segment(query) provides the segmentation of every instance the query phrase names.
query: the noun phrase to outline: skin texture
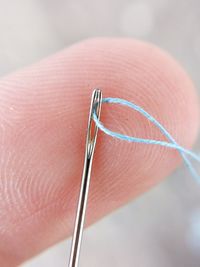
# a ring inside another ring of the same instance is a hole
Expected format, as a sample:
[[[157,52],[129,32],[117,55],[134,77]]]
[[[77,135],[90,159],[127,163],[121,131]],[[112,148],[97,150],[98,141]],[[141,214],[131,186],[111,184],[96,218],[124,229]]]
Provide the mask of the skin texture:
[[[190,148],[197,136],[198,128],[198,103],[196,94],[192,83],[184,71],[169,55],[152,45],[130,39],[92,39],[74,45],[61,52],[30,67],[1,79],[0,84],[0,165],[0,265],[6,267],[16,266],[22,262],[37,254],[46,248],[69,236],[72,232],[76,206],[83,165],[85,140],[89,105],[92,89],[98,87],[102,89],[104,97],[118,97],[126,99],[140,105],[162,123],[180,144]],[[132,144],[113,139],[99,132],[95,154],[87,214],[87,225],[92,223],[149,189],[171,173],[181,161],[178,152],[152,145]],[[102,120],[110,129],[134,136],[164,140],[158,130],[138,114],[125,108],[106,104],[102,106]]]

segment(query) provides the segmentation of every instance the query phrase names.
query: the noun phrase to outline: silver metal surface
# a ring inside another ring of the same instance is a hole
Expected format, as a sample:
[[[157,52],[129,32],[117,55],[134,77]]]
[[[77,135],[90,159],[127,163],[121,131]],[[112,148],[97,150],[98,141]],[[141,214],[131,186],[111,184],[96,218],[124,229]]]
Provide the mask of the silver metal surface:
[[[80,255],[80,251],[83,229],[87,203],[89,189],[91,173],[92,162],[95,148],[98,130],[93,120],[92,119],[92,115],[95,108],[98,119],[100,116],[102,97],[101,90],[97,89],[93,92],[92,96],[89,116],[87,133],[86,142],[85,157],[84,166],[81,185],[80,191],[77,211],[75,224],[73,238],[72,242],[70,258],[69,263],[69,267],[77,267],[78,265]]]

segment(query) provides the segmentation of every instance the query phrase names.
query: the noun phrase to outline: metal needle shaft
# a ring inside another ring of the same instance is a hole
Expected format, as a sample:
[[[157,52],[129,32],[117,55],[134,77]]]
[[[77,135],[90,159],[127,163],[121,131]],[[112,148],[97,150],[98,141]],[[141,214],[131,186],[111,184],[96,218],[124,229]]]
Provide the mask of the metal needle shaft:
[[[79,196],[78,206],[77,211],[75,224],[70,256],[69,267],[78,267],[78,264],[80,255],[80,251],[83,229],[87,203],[89,189],[91,173],[92,162],[95,148],[98,130],[97,126],[94,123],[92,116],[94,108],[98,118],[100,117],[101,106],[102,100],[102,93],[99,89],[95,89],[92,95],[89,117],[87,133],[86,144],[85,157],[84,166],[81,185]]]

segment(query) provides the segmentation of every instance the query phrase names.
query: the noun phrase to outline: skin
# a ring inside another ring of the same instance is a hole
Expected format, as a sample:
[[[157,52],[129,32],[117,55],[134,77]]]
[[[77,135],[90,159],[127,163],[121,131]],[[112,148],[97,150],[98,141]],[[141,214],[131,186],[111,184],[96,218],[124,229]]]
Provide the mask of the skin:
[[[130,39],[106,39],[101,38],[84,41],[74,45],[57,54],[23,70],[10,75],[0,80],[0,191],[0,265],[6,267],[16,266],[57,242],[69,236],[72,232],[79,188],[83,164],[86,128],[91,94],[93,88],[101,87],[104,97],[121,97],[140,105],[161,122],[181,145],[190,149],[197,136],[199,116],[197,96],[192,83],[185,72],[173,58],[155,46]],[[180,155],[175,151],[153,145],[133,144],[113,139],[99,132],[93,168],[86,223],[90,224],[123,205],[148,190],[170,174],[181,162]],[[165,140],[156,128],[148,122],[140,115],[123,107],[104,104],[102,108],[102,115],[101,119],[110,129],[135,136]]]

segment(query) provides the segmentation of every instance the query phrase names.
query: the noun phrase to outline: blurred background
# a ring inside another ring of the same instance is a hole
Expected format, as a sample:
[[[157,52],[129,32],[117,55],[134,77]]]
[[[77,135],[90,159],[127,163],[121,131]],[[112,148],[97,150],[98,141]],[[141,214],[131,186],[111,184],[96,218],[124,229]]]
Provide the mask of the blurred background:
[[[200,90],[200,1],[196,0],[108,0],[13,0],[0,0],[0,76],[32,63],[73,43],[82,39],[95,36],[125,36],[143,39],[154,43],[167,50],[178,59],[190,74],[198,89]],[[80,266],[95,267],[125,266],[150,267],[200,267],[200,189],[183,166],[164,182],[148,193],[94,225],[85,231]],[[58,267],[67,266],[70,244],[68,239],[45,252],[22,266],[26,267]],[[195,148],[196,152],[200,151],[200,141]]]

